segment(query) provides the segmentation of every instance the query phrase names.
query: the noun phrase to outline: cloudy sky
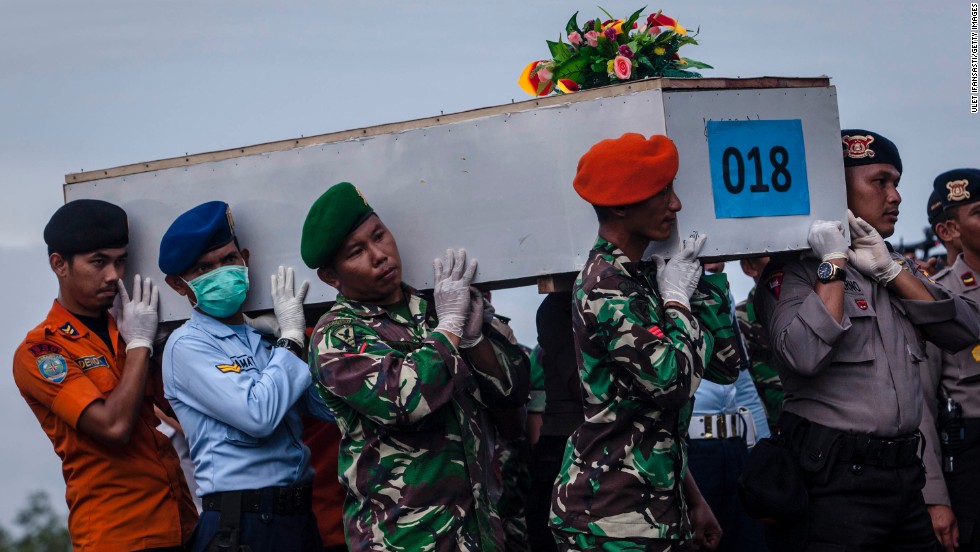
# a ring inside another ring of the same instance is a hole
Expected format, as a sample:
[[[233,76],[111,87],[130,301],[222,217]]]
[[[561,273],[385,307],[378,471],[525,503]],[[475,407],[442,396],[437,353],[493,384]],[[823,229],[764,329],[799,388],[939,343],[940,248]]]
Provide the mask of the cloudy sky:
[[[0,253],[5,311],[0,323],[0,357],[10,359],[19,340],[45,315],[58,289],[47,266],[41,233],[52,212],[63,202],[62,185],[66,173],[305,136],[472,109],[526,98],[514,82],[526,62],[548,56],[544,40],[556,38],[573,11],[580,10],[584,18],[601,15],[593,3],[439,0],[420,2],[258,2],[253,0],[31,1],[0,0],[0,185]],[[887,1],[768,2],[757,0],[719,2],[673,0],[655,6],[693,30],[700,27],[700,44],[684,54],[716,66],[704,76],[829,76],[837,88],[841,125],[873,129],[893,139],[901,150],[906,171],[900,188],[905,198],[896,238],[921,239],[926,201],[934,175],[952,167],[980,165],[980,116],[970,113],[969,1],[953,0],[935,3]],[[29,490],[46,489],[63,509],[60,463],[14,385],[9,369],[0,370],[0,419],[6,420],[0,452],[0,524],[8,526]],[[534,343],[533,314],[539,297],[528,289],[494,294],[499,312],[513,316],[519,339]],[[643,5],[609,0],[602,7],[624,17]],[[745,279],[735,279],[736,296],[748,290]]]

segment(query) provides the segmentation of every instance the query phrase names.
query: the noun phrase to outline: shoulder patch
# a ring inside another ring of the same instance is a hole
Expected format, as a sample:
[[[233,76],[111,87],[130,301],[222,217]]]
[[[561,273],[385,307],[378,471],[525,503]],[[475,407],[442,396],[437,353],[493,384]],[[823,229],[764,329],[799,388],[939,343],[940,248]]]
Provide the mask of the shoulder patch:
[[[32,346],[28,349],[31,354],[36,357],[48,354],[61,354],[61,349],[57,346],[52,344],[46,343],[39,343]]]
[[[353,349],[356,345],[353,326],[349,324],[344,325],[340,325],[330,328],[330,336],[333,338],[338,340]]]
[[[60,383],[65,379],[67,372],[67,364],[66,360],[61,354],[55,353],[48,353],[37,357],[36,362],[41,375],[46,379],[54,383]]]
[[[780,296],[782,280],[785,272],[779,271],[773,273],[768,279],[765,284],[770,293],[778,300]]]
[[[58,328],[58,331],[68,336],[75,337],[79,335],[79,333],[70,322],[65,322],[65,324]]]
[[[238,362],[231,364],[220,364],[215,366],[220,372],[225,373],[241,373],[241,367]]]
[[[75,363],[84,371],[99,367],[108,367],[108,363],[106,357],[101,355],[95,356],[88,356],[77,358],[75,359]]]

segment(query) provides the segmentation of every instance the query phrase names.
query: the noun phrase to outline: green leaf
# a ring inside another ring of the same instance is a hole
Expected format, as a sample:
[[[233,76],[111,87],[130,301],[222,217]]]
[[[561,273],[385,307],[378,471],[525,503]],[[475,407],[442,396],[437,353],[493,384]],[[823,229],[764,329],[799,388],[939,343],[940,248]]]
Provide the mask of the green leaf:
[[[663,73],[663,77],[674,78],[701,78],[701,74],[691,71],[687,71],[676,69],[666,69]]]
[[[560,37],[558,42],[546,41],[552,55],[556,62],[560,63],[566,60],[572,56],[572,52],[569,46],[561,41]]]
[[[579,83],[584,82],[586,73],[589,66],[589,59],[583,56],[578,56],[561,63],[554,71],[554,79],[556,83],[560,79],[569,79]]]
[[[624,34],[628,33],[632,28],[633,23],[637,21],[639,17],[646,8],[646,6],[643,7],[635,12],[627,19],[623,25]]]
[[[609,12],[600,6],[597,7],[607,16],[609,20],[615,20],[616,18],[612,16]]]
[[[580,35],[583,34],[577,23],[577,16],[579,12],[577,11],[571,17],[566,25],[566,36],[574,32],[578,32]]]
[[[606,70],[607,62],[605,61],[594,61],[591,66],[591,70],[596,73],[600,73],[605,74]]]
[[[686,62],[686,66],[695,69],[713,69],[714,67],[702,62],[697,61],[689,58],[681,58]]]

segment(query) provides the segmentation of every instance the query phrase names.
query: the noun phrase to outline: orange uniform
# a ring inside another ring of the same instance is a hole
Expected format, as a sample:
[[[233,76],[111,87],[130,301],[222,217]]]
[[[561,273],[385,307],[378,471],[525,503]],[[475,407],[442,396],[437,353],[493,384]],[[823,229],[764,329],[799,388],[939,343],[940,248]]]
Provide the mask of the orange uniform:
[[[129,551],[160,547],[178,546],[188,539],[194,527],[197,515],[182,473],[179,460],[169,440],[154,429],[158,422],[154,415],[150,385],[140,408],[139,416],[128,443],[120,447],[110,446],[80,432],[76,426],[84,410],[96,400],[105,399],[117,385],[126,356],[125,346],[110,316],[109,331],[116,353],[56,301],[44,322],[29,332],[15,353],[13,371],[15,382],[62,460],[69,514],[69,530],[75,551],[110,550]]]
[[[311,451],[311,463],[315,470],[312,507],[315,515],[322,542],[325,548],[342,547],[346,545],[343,521],[343,506],[347,491],[339,482],[338,462],[339,446],[341,435],[337,425],[311,416],[303,416],[304,429],[303,440]]]

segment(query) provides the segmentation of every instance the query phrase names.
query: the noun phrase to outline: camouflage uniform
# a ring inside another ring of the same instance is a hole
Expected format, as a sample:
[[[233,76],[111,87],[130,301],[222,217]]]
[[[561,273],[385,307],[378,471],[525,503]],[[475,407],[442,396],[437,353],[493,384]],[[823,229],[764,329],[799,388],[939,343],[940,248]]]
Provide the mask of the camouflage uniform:
[[[342,433],[339,464],[340,478],[348,493],[344,508],[345,530],[350,550],[497,551],[503,549],[503,529],[496,509],[501,493],[500,474],[493,469],[494,433],[485,405],[509,405],[520,392],[514,382],[512,365],[503,365],[508,381],[499,381],[473,369],[442,334],[433,331],[437,323],[433,309],[411,289],[404,285],[408,318],[396,310],[358,303],[339,295],[335,304],[317,323],[311,341],[311,371],[322,398],[335,413]],[[498,350],[498,359],[509,358]]]
[[[747,347],[747,351],[751,362],[749,371],[766,411],[768,425],[773,429],[781,412],[784,395],[781,382],[778,373],[771,363],[771,353],[768,335],[765,328],[756,318],[753,304],[755,288],[753,288],[745,301],[736,304],[736,314],[741,332]]]
[[[575,300],[574,325],[586,419],[569,440],[553,497],[551,524],[563,546],[579,549],[601,546],[620,551],[651,544],[650,538],[680,543],[691,535],[681,483],[686,471],[686,446],[684,442],[692,410],[692,397],[703,376],[723,384],[736,380],[739,362],[727,293],[702,280],[691,302],[694,315],[682,309],[665,309],[658,294],[654,263],[632,264],[622,251],[600,237],[574,287]]]

